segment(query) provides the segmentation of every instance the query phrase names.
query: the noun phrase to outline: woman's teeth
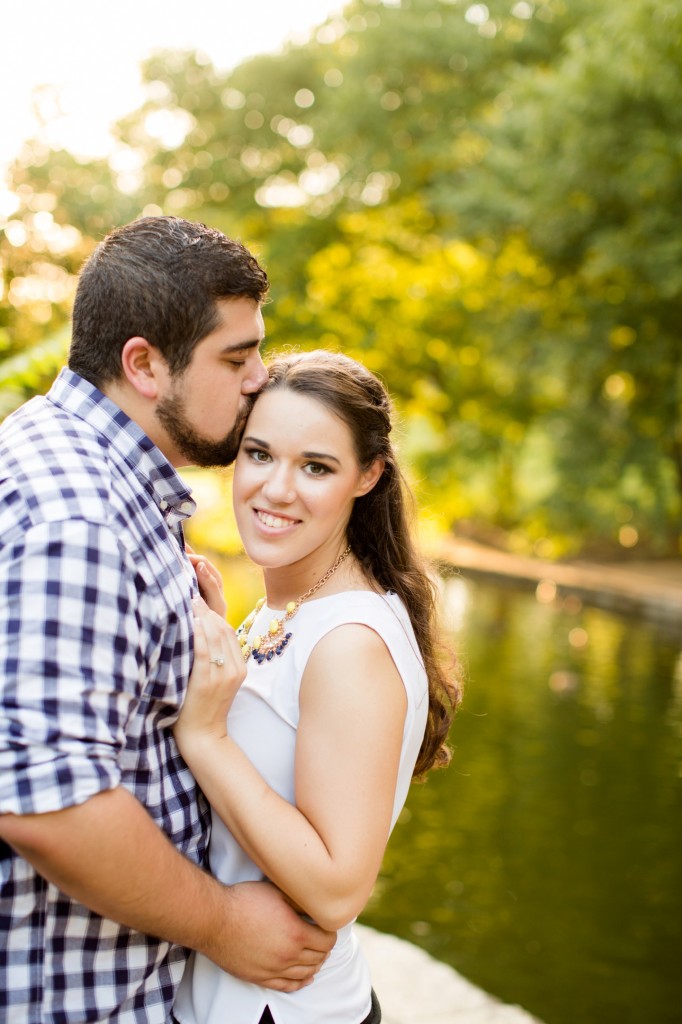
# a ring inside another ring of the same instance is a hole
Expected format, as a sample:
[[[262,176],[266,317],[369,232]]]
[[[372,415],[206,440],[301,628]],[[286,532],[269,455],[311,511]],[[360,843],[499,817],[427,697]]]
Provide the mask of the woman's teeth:
[[[292,519],[286,519],[260,511],[258,511],[257,516],[263,524],[271,528],[283,528],[292,524]]]

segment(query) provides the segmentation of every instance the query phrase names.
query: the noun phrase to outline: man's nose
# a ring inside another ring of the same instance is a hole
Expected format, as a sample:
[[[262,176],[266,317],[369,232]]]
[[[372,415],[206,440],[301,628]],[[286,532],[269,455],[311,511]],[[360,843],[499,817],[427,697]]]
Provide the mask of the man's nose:
[[[268,380],[268,372],[263,362],[260,352],[255,353],[252,365],[249,367],[249,371],[244,378],[241,391],[245,394],[252,394],[258,392]]]

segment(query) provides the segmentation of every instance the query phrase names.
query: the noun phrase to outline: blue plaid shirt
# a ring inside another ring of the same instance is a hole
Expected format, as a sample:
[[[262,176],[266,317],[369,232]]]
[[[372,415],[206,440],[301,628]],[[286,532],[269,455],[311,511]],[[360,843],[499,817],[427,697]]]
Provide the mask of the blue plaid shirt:
[[[192,661],[191,599],[197,584],[184,552],[181,523],[196,507],[180,477],[140,428],[98,390],[70,371],[63,370],[47,396],[33,399],[6,420],[0,430],[0,813],[27,814],[57,811],[121,785],[133,793],[175,845],[194,862],[203,864],[208,830],[208,809],[174,744],[170,730],[182,701]],[[87,1021],[166,1022],[185,959],[186,951],[104,919],[67,897],[0,840],[0,1020],[20,1024],[68,1024]]]

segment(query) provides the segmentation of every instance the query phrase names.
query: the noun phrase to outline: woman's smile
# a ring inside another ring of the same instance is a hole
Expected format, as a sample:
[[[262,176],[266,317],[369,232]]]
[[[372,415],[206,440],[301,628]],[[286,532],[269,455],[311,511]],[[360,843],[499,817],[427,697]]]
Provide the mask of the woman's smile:
[[[255,516],[259,523],[270,530],[283,530],[295,526],[301,522],[301,520],[276,512],[272,512],[255,506],[254,511]]]

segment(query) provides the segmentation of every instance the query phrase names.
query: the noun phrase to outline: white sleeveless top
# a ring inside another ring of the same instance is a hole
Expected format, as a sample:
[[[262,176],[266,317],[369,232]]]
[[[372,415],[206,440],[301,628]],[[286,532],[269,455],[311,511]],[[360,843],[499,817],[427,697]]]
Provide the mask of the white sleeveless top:
[[[295,803],[294,763],[300,684],[310,653],[323,636],[341,624],[364,623],[378,633],[386,644],[406,688],[407,709],[391,825],[391,830],[404,804],[425,730],[428,708],[428,681],[407,612],[396,594],[381,595],[367,591],[352,591],[326,596],[303,605],[289,625],[292,639],[282,655],[258,665],[251,659],[248,674],[234,701],[229,714],[229,733],[272,789],[291,803]],[[371,1003],[369,971],[350,924],[339,930],[337,943],[312,984],[294,993],[277,993],[232,977],[200,954],[192,954],[175,1000],[174,1014],[182,1024],[257,1024],[267,1004],[277,1024],[358,1024],[368,1015]],[[214,812],[209,853],[211,872],[227,885],[264,877]],[[251,633],[266,633],[268,624],[278,612],[264,606],[259,613]]]

